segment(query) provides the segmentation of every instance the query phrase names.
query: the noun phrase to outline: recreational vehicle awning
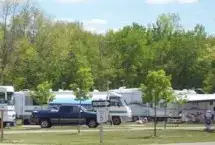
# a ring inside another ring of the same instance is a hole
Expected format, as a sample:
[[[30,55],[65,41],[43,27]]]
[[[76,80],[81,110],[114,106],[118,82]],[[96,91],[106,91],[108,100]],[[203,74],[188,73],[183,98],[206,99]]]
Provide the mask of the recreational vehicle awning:
[[[197,102],[204,101],[215,101],[215,94],[187,94],[187,101],[190,102],[199,101]]]
[[[54,100],[49,103],[51,104],[79,104],[80,102],[79,101],[74,99],[75,98],[58,98],[54,99]],[[81,101],[81,104],[91,104],[92,100],[91,99],[87,99],[89,100]]]
[[[106,99],[107,95],[108,92],[93,92],[91,93],[92,95],[92,99],[94,100],[98,100],[103,99],[101,100]]]

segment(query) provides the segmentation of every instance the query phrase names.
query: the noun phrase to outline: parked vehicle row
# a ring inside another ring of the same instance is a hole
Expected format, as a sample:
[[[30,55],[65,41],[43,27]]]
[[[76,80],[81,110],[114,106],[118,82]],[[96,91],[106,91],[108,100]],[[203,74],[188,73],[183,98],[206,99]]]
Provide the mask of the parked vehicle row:
[[[142,92],[137,88],[132,88],[128,89],[124,88],[117,89],[104,92],[95,91],[91,92],[92,99],[82,103],[80,107],[78,104],[80,103],[75,102],[75,97],[72,91],[52,91],[55,95],[55,99],[46,106],[42,106],[42,107],[33,100],[28,90],[18,91],[20,92],[15,92],[13,86],[0,86],[0,109],[4,109],[4,116],[3,123],[5,128],[6,125],[13,126],[16,124],[16,119],[22,119],[25,126],[32,123],[40,124],[44,128],[48,123],[48,126],[56,125],[61,124],[67,125],[72,124],[77,124],[77,122],[88,125],[90,127],[98,125],[98,123],[95,123],[96,113],[88,110],[96,110],[92,106],[91,102],[94,100],[111,100],[110,105],[108,109],[109,113],[109,120],[115,125],[120,125],[121,123],[131,121],[133,116],[133,121],[137,120],[141,117],[153,118],[154,114],[153,105],[148,104],[143,102],[142,97]],[[183,121],[186,121],[190,113],[191,114],[197,114],[202,111],[209,109],[211,110],[215,110],[215,94],[203,94],[193,90],[184,90],[180,91],[174,90],[179,96],[182,92],[187,96],[188,102],[182,106],[173,103],[169,103],[166,110],[160,106],[157,106],[157,116],[158,120],[168,118],[176,118],[181,117]],[[79,113],[82,115],[77,117],[77,112],[71,112],[71,110],[76,111],[78,110],[70,109],[70,113],[67,112],[68,118],[64,117],[65,113],[62,112],[61,107],[65,106],[74,106],[70,108],[79,106],[81,113]],[[85,110],[83,106],[88,106]],[[91,119],[89,119],[89,114],[91,115]],[[56,109],[52,109],[55,107]]]
[[[22,119],[24,125],[28,125],[32,123],[31,118],[31,112],[36,111],[42,110],[46,110],[50,107],[54,106],[58,107],[62,105],[79,105],[79,101],[75,101],[75,97],[72,91],[51,91],[55,94],[55,99],[46,106],[39,106],[30,96],[30,95],[29,91],[19,91],[21,92],[16,92],[14,93],[16,113],[17,118]],[[109,117],[111,122],[115,125],[120,125],[121,123],[131,121],[132,117],[132,113],[130,108],[128,106],[125,101],[119,94],[112,92],[92,92],[91,95],[92,95],[92,99],[88,101],[83,101],[80,106],[86,106],[85,108],[89,110],[94,110],[95,112],[95,108],[93,108],[91,104],[92,100],[111,100],[111,103],[109,109]]]

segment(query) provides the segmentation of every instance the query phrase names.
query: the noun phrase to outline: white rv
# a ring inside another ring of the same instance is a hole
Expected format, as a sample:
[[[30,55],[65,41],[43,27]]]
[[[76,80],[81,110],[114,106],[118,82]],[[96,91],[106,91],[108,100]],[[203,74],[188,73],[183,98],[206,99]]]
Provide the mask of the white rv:
[[[14,92],[14,87],[12,86],[0,86],[0,109],[3,110],[4,110],[3,123],[4,127],[8,125],[9,126],[15,126],[16,122],[15,118],[16,116],[14,104],[14,98],[12,97]]]
[[[121,97],[125,100],[132,111],[132,115],[133,121],[135,121],[139,119],[141,117],[145,117],[152,118],[155,116],[154,111],[153,105],[149,103],[144,103],[142,97],[142,93],[139,88],[128,88],[120,87],[122,88],[111,90],[111,91],[115,92],[121,95]],[[179,118],[179,111],[180,111],[177,105],[173,104],[169,104],[165,112],[165,108],[161,105],[155,106],[157,107],[156,111],[156,115],[158,119],[158,120],[162,120],[165,118]]]
[[[183,122],[184,121],[189,121],[196,122],[203,121],[204,119],[204,114],[206,110],[210,110],[214,112],[215,112],[215,94],[204,94],[202,91],[198,90],[190,90],[185,89],[181,90],[174,90],[175,96],[176,94],[179,98],[186,99],[186,103],[182,105],[175,103],[169,103],[168,102],[166,112],[165,109],[161,104],[157,106],[157,116],[159,120],[163,120],[165,118],[181,118]],[[136,120],[140,117],[150,117],[148,118],[154,117],[154,112],[153,105],[148,103],[144,103],[142,99],[142,92],[138,89],[140,88],[121,88],[113,90],[111,90],[121,95],[123,99],[127,102],[132,111],[132,116],[134,121]]]
[[[93,92],[91,93],[92,97],[92,100],[110,100],[110,107],[108,108],[109,110],[109,115],[110,119],[114,125],[119,125],[123,122],[127,122],[132,120],[132,113],[130,108],[127,104],[125,100],[123,99],[121,95],[111,91],[107,92]]]
[[[200,92],[200,94],[193,90],[187,90],[183,89],[185,90],[177,90],[176,92],[177,94],[181,94],[185,96],[186,94],[187,103],[185,104],[181,107],[182,113],[182,121],[189,122],[187,121],[194,122],[203,122],[204,120],[204,115],[207,110],[211,110],[213,113],[214,115],[215,107],[215,94],[204,94]]]
[[[15,104],[16,118],[21,119],[22,119],[24,125],[30,124],[30,120],[31,112],[35,110],[39,110],[47,108],[47,106],[41,106],[35,101],[34,101],[30,95],[30,93],[27,89],[27,91],[14,92],[13,96],[15,100]]]

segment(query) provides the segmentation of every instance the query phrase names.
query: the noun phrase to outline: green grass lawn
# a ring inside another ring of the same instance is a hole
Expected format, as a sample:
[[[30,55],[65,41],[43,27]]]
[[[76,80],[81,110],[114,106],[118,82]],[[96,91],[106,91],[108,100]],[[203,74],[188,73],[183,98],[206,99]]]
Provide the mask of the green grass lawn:
[[[152,127],[154,126],[153,122],[149,122],[151,123],[142,124],[130,123],[122,123],[121,125],[115,126],[113,127],[116,128],[129,128],[133,126],[136,127]],[[29,126],[31,127],[25,126],[19,124],[15,127],[6,127],[5,130],[39,130],[40,128],[40,126],[37,127],[36,125],[35,127]],[[180,124],[179,128],[180,127],[204,127],[204,124],[202,123],[200,124]],[[75,129],[78,127],[76,126],[54,126],[50,129]],[[167,128],[170,127],[177,127],[177,125],[175,124],[167,124]],[[164,123],[160,122],[156,125],[159,127],[163,127],[164,125]],[[112,126],[108,124],[106,124],[105,127],[108,128],[112,128]],[[88,129],[88,127],[86,126],[81,126],[82,129]]]
[[[134,131],[124,130],[126,131],[121,131],[105,132],[104,135],[104,144],[107,145],[130,145],[153,144],[164,144],[171,143],[194,142],[202,142],[215,141],[215,133],[209,133],[202,131],[198,131],[176,130],[158,130],[158,137],[152,137],[151,135],[153,134],[153,130],[141,131]],[[28,144],[41,144],[64,145],[70,144],[75,145],[98,145],[99,143],[99,133],[97,132],[89,132],[87,133],[82,133],[79,135],[76,133],[51,133],[19,134],[5,134],[5,142],[10,143],[16,143],[21,144],[19,143]]]

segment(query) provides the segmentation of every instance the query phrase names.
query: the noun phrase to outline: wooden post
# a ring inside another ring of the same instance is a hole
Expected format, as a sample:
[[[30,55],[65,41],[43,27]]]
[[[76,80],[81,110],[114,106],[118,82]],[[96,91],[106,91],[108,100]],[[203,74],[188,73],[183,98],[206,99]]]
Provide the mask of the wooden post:
[[[4,117],[3,119],[4,115],[4,110],[1,110],[1,142],[3,142],[4,138],[3,137],[4,133],[3,135],[3,127],[4,129],[3,125],[4,125],[3,121]]]

